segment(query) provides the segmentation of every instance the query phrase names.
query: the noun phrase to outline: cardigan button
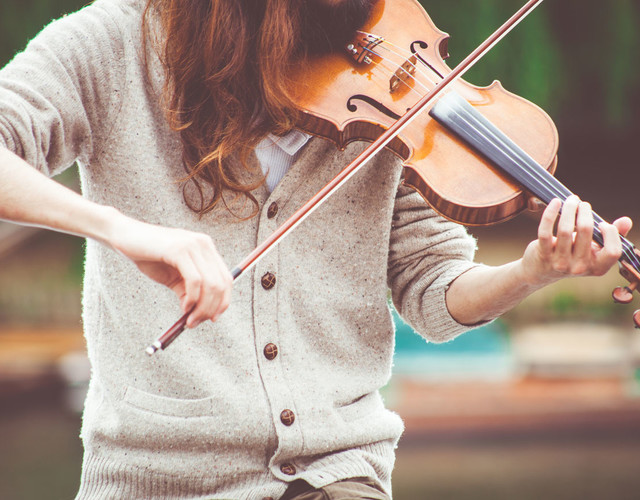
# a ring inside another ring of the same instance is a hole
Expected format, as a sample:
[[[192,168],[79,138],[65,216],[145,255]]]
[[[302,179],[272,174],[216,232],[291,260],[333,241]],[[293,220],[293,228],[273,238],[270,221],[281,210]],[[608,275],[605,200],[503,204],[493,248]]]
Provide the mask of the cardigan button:
[[[281,472],[287,475],[295,475],[296,473],[296,469],[294,465],[289,463],[285,463],[280,466],[280,468]]]
[[[268,290],[274,287],[276,283],[276,278],[274,274],[270,272],[268,272],[262,276],[261,281],[262,287],[266,290]]]
[[[265,357],[269,360],[273,360],[277,357],[278,353],[278,348],[275,344],[271,343],[268,343],[264,348],[263,352]]]
[[[281,412],[280,417],[282,423],[287,426],[291,426],[294,423],[295,419],[295,415],[292,410],[286,409]]]
[[[267,210],[267,217],[270,219],[274,218],[277,215],[278,211],[278,206],[276,202],[272,202],[274,203],[271,203]]]

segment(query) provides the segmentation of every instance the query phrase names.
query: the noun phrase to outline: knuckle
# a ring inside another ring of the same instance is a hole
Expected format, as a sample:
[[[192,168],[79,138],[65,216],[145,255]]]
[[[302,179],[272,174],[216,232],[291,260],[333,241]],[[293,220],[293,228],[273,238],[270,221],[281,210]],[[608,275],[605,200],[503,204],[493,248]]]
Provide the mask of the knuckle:
[[[618,229],[615,225],[609,224],[604,225],[603,223],[601,230],[611,236],[612,239],[619,239],[620,234]]]
[[[202,249],[206,249],[210,248],[213,244],[212,240],[211,239],[208,235],[201,233],[195,233],[194,237],[194,241],[195,245]]]
[[[179,259],[188,252],[188,243],[184,241],[172,241],[167,248],[167,254],[169,259],[177,261]]]
[[[574,232],[565,228],[559,228],[557,234],[558,238],[567,239],[571,237],[572,237],[573,233]]]
[[[538,239],[543,242],[549,242],[552,240],[552,236],[549,232],[540,230],[538,233]]]
[[[196,275],[189,280],[189,284],[194,288],[201,288],[203,284],[203,278],[200,276]]]
[[[541,222],[543,222],[550,225],[551,224],[555,221],[557,217],[556,213],[549,210],[550,211],[547,211],[543,212],[543,216],[541,218]]]
[[[587,263],[581,262],[577,262],[572,266],[571,270],[571,274],[576,275],[582,275],[586,273],[589,269],[589,267]]]
[[[222,294],[228,289],[227,284],[220,280],[211,280],[209,284],[209,287],[212,292],[216,294]]]
[[[545,251],[550,252],[553,247],[553,239],[549,237],[540,237],[538,240],[540,245]]]
[[[230,300],[226,297],[221,301],[219,308],[221,313],[222,312],[223,312],[228,309],[228,308],[230,304]]]
[[[210,278],[204,278],[202,281],[202,287],[207,290],[214,291],[216,290],[218,285],[216,281]]]
[[[606,258],[612,261],[616,261],[620,258],[622,254],[622,250],[619,248],[615,248],[617,249],[608,249],[604,250],[604,254]]]
[[[558,272],[559,273],[566,274],[570,269],[568,264],[565,260],[561,260],[555,262],[552,267],[554,271]]]

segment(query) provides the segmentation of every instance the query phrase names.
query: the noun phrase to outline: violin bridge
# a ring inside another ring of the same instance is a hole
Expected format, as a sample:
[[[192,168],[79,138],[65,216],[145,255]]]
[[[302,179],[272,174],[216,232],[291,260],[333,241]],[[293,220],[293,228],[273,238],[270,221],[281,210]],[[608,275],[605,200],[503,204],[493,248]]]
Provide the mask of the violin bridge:
[[[413,76],[416,72],[417,56],[413,55],[401,65],[390,79],[390,93],[394,93],[403,83],[406,88],[411,88],[413,81]]]
[[[375,48],[383,42],[385,38],[375,35],[359,31],[353,41],[346,46],[347,51],[358,64],[371,64],[373,61],[373,56],[376,55]]]

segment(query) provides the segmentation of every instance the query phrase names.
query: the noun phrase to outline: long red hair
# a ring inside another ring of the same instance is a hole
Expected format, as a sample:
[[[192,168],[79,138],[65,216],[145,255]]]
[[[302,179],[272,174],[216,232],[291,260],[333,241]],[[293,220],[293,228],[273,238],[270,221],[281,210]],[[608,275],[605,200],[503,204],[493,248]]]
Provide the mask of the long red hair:
[[[257,212],[258,202],[251,192],[265,180],[260,172],[250,172],[247,161],[253,148],[269,132],[281,134],[290,130],[296,121],[297,111],[289,93],[287,82],[288,70],[299,55],[300,20],[296,15],[299,9],[291,8],[297,0],[148,0],[143,17],[144,41],[151,40],[166,72],[164,95],[169,125],[180,134],[186,173],[184,188],[190,183],[195,187],[196,197],[184,195],[190,208],[201,215],[208,213],[221,202],[231,210],[228,202],[239,197],[250,200],[254,208],[250,217]],[[239,169],[227,160],[235,156],[244,167]],[[159,21],[159,31],[151,29],[151,16]]]

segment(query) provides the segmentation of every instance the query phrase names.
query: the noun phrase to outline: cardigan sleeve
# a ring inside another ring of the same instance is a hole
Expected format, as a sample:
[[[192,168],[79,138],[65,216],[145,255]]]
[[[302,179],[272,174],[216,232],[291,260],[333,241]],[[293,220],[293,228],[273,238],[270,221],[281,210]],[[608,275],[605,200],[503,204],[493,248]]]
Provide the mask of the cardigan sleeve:
[[[113,116],[117,112],[123,77],[123,42],[116,22],[119,3],[112,0],[100,0],[84,9],[53,22],[46,27],[28,44],[27,48],[0,71],[0,144],[5,146],[47,175],[55,175],[79,160],[88,164],[98,143],[108,135]]]
[[[410,188],[401,186],[396,197],[390,241],[388,272],[388,281],[394,305],[402,317],[419,333],[430,341],[439,342],[450,340],[471,328],[457,322],[451,317],[445,302],[445,293],[448,287],[458,276],[477,265],[472,261],[476,247],[475,239],[469,235],[464,227],[445,219],[428,206],[417,192]]]

